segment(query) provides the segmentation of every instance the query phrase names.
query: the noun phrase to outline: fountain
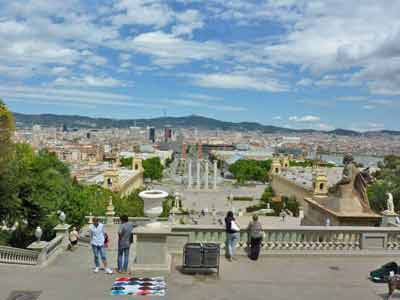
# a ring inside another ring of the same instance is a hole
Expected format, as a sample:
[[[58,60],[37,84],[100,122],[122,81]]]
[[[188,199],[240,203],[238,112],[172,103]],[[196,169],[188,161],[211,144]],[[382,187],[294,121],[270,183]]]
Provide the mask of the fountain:
[[[144,204],[144,211],[145,215],[151,219],[150,223],[145,226],[147,227],[154,228],[158,228],[162,227],[161,223],[156,221],[157,217],[159,217],[163,210],[162,203],[168,195],[168,193],[164,191],[160,190],[147,190],[139,193],[139,197],[143,200]]]

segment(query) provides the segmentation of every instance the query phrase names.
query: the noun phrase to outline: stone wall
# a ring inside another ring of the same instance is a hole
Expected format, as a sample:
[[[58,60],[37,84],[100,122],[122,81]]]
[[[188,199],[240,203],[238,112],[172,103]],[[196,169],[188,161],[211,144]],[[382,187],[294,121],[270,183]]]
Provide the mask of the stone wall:
[[[307,207],[304,200],[307,197],[312,197],[313,193],[305,188],[285,178],[278,175],[273,175],[272,178],[271,186],[277,195],[280,195],[288,197],[294,196],[302,207],[305,208]]]

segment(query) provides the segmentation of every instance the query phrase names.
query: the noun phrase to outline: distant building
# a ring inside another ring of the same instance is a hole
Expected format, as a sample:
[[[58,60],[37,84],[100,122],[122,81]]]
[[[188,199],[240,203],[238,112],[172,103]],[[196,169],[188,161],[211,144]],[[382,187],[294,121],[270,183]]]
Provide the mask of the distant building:
[[[111,166],[106,163],[91,163],[83,167],[73,170],[72,175],[80,182],[84,184],[91,185],[97,184],[114,192],[119,193],[123,196],[127,196],[135,190],[143,187],[143,170],[141,163],[141,159],[135,160],[135,164],[140,164],[135,170],[124,168],[120,168],[115,165]]]
[[[171,141],[173,137],[173,131],[171,127],[165,127],[164,130],[164,141],[167,142]]]
[[[155,143],[156,138],[156,134],[155,129],[154,127],[149,127],[148,130],[148,137],[149,141],[152,141],[150,142]]]

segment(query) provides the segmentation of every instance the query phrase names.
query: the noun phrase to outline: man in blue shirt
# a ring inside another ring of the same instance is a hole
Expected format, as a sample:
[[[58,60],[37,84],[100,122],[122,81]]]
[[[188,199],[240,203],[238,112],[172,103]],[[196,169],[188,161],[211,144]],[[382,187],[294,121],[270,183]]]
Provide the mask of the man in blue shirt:
[[[104,269],[106,274],[113,274],[112,269],[108,268],[104,243],[105,242],[105,238],[104,225],[99,222],[98,218],[93,218],[93,223],[89,227],[91,243],[92,248],[94,256],[94,260],[95,266],[94,271],[96,274],[99,270],[100,264],[100,257],[103,263]]]

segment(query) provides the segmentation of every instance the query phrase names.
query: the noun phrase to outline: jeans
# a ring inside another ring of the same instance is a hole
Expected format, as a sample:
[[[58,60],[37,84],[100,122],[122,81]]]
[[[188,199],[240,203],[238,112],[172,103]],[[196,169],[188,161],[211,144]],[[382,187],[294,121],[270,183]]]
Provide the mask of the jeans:
[[[94,256],[94,262],[96,267],[100,267],[100,263],[99,258],[100,260],[100,257],[103,262],[106,261],[106,254],[104,246],[102,246],[92,245],[92,248]]]
[[[257,260],[259,256],[262,241],[262,237],[258,238],[251,238],[250,245],[250,251],[249,255],[250,259],[255,260]]]
[[[235,253],[235,251],[236,245],[239,239],[239,232],[234,232],[236,233],[226,233],[226,257],[229,258],[233,257]]]
[[[127,248],[118,248],[118,256],[117,261],[118,267],[118,271],[127,272],[128,268],[129,256],[129,247]]]

